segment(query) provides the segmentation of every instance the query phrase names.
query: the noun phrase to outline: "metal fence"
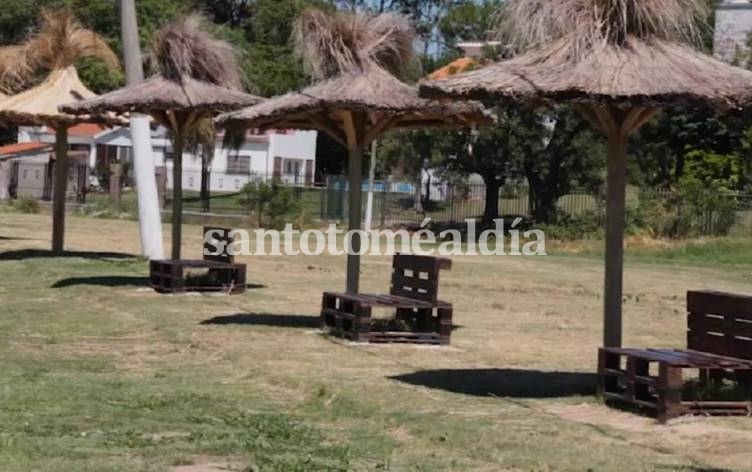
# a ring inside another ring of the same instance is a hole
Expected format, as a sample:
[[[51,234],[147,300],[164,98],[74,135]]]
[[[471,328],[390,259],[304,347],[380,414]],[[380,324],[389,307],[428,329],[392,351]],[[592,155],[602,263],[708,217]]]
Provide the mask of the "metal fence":
[[[52,191],[54,187],[55,173],[55,161],[21,160],[14,160],[4,163],[3,171],[0,175],[0,185],[5,186],[2,193],[13,199],[23,199],[48,201],[52,199]],[[87,164],[83,162],[71,162],[67,174],[68,180],[66,190],[66,200],[70,202],[85,203],[90,177],[90,172]]]
[[[185,212],[241,216],[254,216],[255,208],[249,204],[247,186],[279,179],[300,205],[303,220],[312,222],[345,221],[348,213],[349,187],[345,176],[329,176],[316,182],[311,175],[210,173],[202,180],[201,172],[189,170],[183,174]],[[652,227],[659,235],[725,235],[752,236],[752,194],[727,192],[710,196],[715,206],[690,205],[678,198],[676,193],[669,189],[629,187],[627,191],[628,223]],[[406,181],[378,180],[373,185],[372,227],[418,226],[428,217],[435,224],[451,224],[482,217],[486,203],[486,187],[481,183],[412,182]],[[6,184],[11,198],[49,200],[54,182],[54,163],[17,161],[11,163]],[[605,193],[601,190],[576,189],[558,199],[556,205],[560,222],[585,221],[602,228],[605,223]],[[84,163],[73,163],[69,169],[67,198],[71,202],[101,204],[113,199],[112,195],[91,193],[93,188],[98,188],[97,179]],[[499,215],[532,217],[530,188],[523,185],[505,185],[499,193]],[[171,179],[163,171],[158,180],[165,208],[170,207]],[[120,208],[135,209],[135,192],[126,189],[117,202]],[[363,214],[367,203],[368,182],[363,182]],[[209,183],[207,192],[201,192],[201,182]]]

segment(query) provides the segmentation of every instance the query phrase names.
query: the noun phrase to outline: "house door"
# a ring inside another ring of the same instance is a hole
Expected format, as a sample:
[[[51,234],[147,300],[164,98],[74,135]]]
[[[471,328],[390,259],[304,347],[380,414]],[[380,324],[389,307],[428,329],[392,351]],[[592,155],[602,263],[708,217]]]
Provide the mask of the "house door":
[[[11,198],[17,198],[18,192],[19,170],[19,161],[10,161],[10,175],[8,193]]]
[[[313,185],[314,177],[314,171],[313,167],[314,161],[312,160],[306,160],[305,167],[305,186],[309,186]]]

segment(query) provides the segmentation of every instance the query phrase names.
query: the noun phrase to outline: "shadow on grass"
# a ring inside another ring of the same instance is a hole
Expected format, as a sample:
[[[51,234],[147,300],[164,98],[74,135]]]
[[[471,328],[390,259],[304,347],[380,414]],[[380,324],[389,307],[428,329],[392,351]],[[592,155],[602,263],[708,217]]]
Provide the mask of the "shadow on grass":
[[[20,241],[24,240],[28,241],[33,239],[32,238],[18,237],[14,237],[0,236],[0,241]]]
[[[318,328],[320,325],[320,318],[315,316],[284,314],[254,313],[243,313],[225,316],[219,316],[202,321],[200,325],[240,325],[263,326],[307,329]]]
[[[658,465],[656,470],[667,470],[685,472],[732,472],[731,469],[722,468],[718,468],[710,466],[707,467],[703,466],[697,466],[675,465]]]
[[[596,394],[597,375],[588,373],[560,372],[549,372],[515,369],[444,369],[442,370],[427,370],[390,377],[390,379],[421,386],[474,396],[492,396],[516,398],[556,398],[574,396],[591,396]]]
[[[126,286],[145,287],[151,286],[149,277],[133,276],[93,276],[91,277],[77,277],[62,279],[52,285],[52,288],[63,288],[82,285],[89,285],[107,287],[122,287]]]
[[[78,258],[104,260],[111,259],[136,259],[138,256],[131,254],[112,252],[69,251],[61,253],[54,253],[50,250],[30,249],[20,250],[8,251],[0,253],[0,260],[23,260],[39,258]]]

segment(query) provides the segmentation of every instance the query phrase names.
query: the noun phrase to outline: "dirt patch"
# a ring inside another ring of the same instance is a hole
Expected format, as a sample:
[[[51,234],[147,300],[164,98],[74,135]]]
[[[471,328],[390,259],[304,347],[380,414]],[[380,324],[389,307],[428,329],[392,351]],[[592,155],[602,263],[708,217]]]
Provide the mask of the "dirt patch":
[[[200,461],[197,460],[194,464],[175,466],[169,469],[170,472],[219,472],[238,471],[242,470],[243,466],[220,461],[212,461],[208,460]]]
[[[603,405],[583,404],[579,405],[551,405],[544,410],[566,420],[590,425],[611,427],[619,430],[633,432],[650,432],[675,437],[679,436],[687,438],[704,437],[711,435],[719,435],[745,437],[752,441],[752,432],[745,431],[712,423],[713,418],[697,417],[682,417],[671,421],[665,425],[658,424],[655,419],[627,412],[617,410]]]

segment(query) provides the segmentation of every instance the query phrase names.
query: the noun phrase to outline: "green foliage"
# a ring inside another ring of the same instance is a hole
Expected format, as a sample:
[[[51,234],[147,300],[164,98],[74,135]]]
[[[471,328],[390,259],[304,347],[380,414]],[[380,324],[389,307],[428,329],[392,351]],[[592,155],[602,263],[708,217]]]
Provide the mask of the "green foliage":
[[[448,41],[448,45],[454,46],[459,41],[481,41],[488,38],[488,32],[492,29],[496,11],[500,8],[501,0],[482,0],[477,2],[460,2],[454,6],[450,7],[439,23],[439,29],[442,34]]]
[[[283,184],[280,179],[276,178],[270,183],[264,182],[253,182],[246,185],[241,191],[241,198],[238,202],[256,214],[259,228],[266,227],[281,229],[291,220],[296,220],[301,217],[302,209],[300,202],[295,196],[293,188]]]
[[[137,198],[135,192],[123,192],[120,203],[113,202],[107,194],[91,194],[87,195],[87,202],[75,210],[75,214],[89,216],[106,219],[118,219],[135,220],[138,216]]]
[[[22,198],[15,200],[11,200],[9,203],[9,208],[13,211],[20,213],[30,214],[34,214],[39,213],[40,209],[40,205],[38,200],[34,199],[26,198]]]
[[[737,201],[720,182],[704,182],[694,178],[683,178],[677,187],[665,196],[659,197],[653,196],[641,197],[638,207],[627,215],[631,225],[646,229],[653,237],[688,238],[706,235],[724,236],[729,234],[737,219]]]
[[[556,223],[541,226],[547,238],[554,240],[567,241],[577,241],[589,239],[603,239],[605,233],[603,223],[603,209],[595,209],[576,216],[572,216],[562,213],[556,218]]]

